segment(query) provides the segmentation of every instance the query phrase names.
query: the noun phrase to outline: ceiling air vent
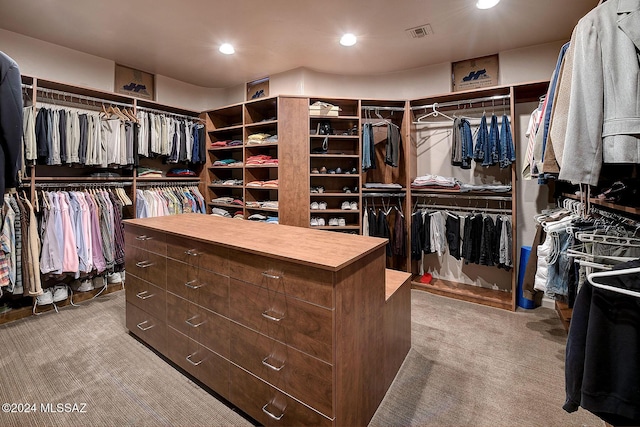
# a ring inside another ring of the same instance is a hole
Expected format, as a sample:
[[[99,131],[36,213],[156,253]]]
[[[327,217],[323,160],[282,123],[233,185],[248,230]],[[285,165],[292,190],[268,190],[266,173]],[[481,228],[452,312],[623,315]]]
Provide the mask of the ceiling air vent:
[[[412,38],[422,38],[427,36],[433,34],[433,30],[430,24],[427,24],[415,27],[405,30],[409,37]]]

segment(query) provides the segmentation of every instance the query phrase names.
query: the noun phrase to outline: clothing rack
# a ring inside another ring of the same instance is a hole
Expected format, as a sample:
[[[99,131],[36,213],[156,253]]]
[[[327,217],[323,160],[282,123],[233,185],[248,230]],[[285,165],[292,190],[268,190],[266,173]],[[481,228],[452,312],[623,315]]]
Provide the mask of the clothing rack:
[[[395,197],[402,198],[406,197],[406,193],[398,192],[391,192],[387,193],[381,192],[374,192],[372,193],[364,193],[363,192],[362,197],[366,198],[385,197]]]
[[[92,101],[96,106],[96,103],[112,105],[120,106],[128,108],[133,108],[133,104],[129,104],[125,103],[98,98],[84,95],[80,95],[55,89],[53,89],[38,87],[37,90],[39,92],[62,95],[63,97],[69,96],[73,101],[73,97],[80,100]]]
[[[22,83],[21,85],[22,89],[33,89],[33,85],[32,84],[28,84]]]
[[[488,208],[466,207],[455,206],[451,205],[434,205],[420,204],[416,204],[414,208],[419,208],[439,210],[458,211],[472,212],[483,213],[498,213],[508,215],[512,213],[512,209]]]
[[[502,196],[488,196],[472,194],[467,195],[464,193],[449,194],[435,193],[417,193],[413,195],[417,198],[432,198],[453,199],[466,198],[469,200],[473,199],[476,200],[505,201],[511,202],[513,198]]]
[[[510,99],[510,95],[499,95],[470,99],[456,101],[452,101],[440,103],[435,103],[426,105],[418,106],[412,106],[411,111],[425,109],[432,110],[440,107],[441,108],[456,106],[459,106],[463,104],[474,104],[488,102],[493,102],[501,100]]]
[[[138,182],[137,185],[139,187],[150,187],[148,186],[158,187],[187,186],[197,186],[202,183],[199,181],[193,181],[183,180],[185,181],[177,180],[170,181],[150,181]]]
[[[376,111],[393,111],[404,112],[406,108],[402,107],[398,107],[380,106],[361,106],[362,111],[363,110]]]
[[[191,116],[177,113],[170,112],[142,106],[137,106],[135,110],[139,110],[153,113],[173,116],[183,118],[190,120],[194,120],[201,121],[200,117],[195,116]]]
[[[65,183],[35,183],[35,188],[62,188],[85,187],[92,188],[107,187],[111,187],[115,188],[119,187],[123,188],[128,186],[132,186],[132,183],[128,182],[111,182],[106,181],[102,182],[87,182]],[[24,183],[20,185],[20,188],[30,188],[32,183]]]

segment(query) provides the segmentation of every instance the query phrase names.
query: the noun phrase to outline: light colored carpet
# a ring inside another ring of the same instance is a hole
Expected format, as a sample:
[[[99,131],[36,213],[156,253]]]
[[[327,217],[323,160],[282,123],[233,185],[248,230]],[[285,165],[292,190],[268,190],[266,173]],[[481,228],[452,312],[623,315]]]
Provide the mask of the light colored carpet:
[[[568,415],[561,408],[564,398],[564,349],[566,335],[554,311],[546,309],[513,313],[432,295],[419,291],[412,291],[412,348],[401,370],[371,422],[370,426],[603,426],[602,421],[583,410]],[[2,402],[36,403],[37,413],[0,413],[0,426],[248,426],[252,423],[189,380],[128,334],[124,322],[124,292],[116,292],[81,305],[0,326],[0,395]],[[86,403],[85,413],[40,413],[40,403]]]

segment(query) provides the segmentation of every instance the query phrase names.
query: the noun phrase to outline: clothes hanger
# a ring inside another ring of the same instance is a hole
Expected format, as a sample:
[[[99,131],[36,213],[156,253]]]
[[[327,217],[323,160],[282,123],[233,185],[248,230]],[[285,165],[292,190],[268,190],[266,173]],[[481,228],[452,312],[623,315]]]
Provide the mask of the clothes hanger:
[[[602,289],[639,298],[640,298],[640,292],[630,290],[613,286],[603,284],[593,280],[600,277],[608,277],[619,276],[623,275],[628,274],[640,273],[640,267],[632,268],[591,273],[587,275],[587,279],[592,286]]]
[[[438,104],[439,103],[435,103],[433,104],[432,105],[432,111],[422,116],[421,116],[414,121],[414,124],[425,123],[421,121],[426,118],[432,117],[436,117],[441,116],[451,121],[452,121],[456,120],[448,115],[437,110]]]

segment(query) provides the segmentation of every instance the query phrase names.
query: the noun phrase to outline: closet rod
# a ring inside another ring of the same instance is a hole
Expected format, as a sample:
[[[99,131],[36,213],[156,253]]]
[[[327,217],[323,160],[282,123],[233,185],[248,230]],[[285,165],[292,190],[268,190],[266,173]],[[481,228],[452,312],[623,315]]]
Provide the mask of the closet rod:
[[[35,188],[61,188],[84,187],[98,188],[101,187],[119,187],[132,186],[132,183],[124,182],[77,182],[75,183],[35,183]],[[22,183],[20,189],[25,187],[30,188],[32,183]]]
[[[113,105],[125,107],[129,108],[133,108],[133,103],[130,104],[114,101],[83,95],[75,94],[59,90],[39,87],[38,86],[37,91],[47,93],[56,94],[64,96],[68,96],[72,99],[75,98],[102,104],[109,105]]]
[[[398,107],[378,106],[362,106],[361,109],[364,110],[368,110],[373,111],[377,110],[388,111],[400,111],[404,112],[406,108],[402,107]]]
[[[166,111],[156,109],[147,107],[140,106],[136,106],[136,110],[138,110],[155,113],[160,114],[168,115],[185,118],[191,120],[201,120],[200,118],[196,116],[192,116]]]
[[[511,214],[513,210],[509,209],[490,208],[470,207],[451,206],[443,205],[437,205],[417,204],[416,207],[419,208],[439,210],[456,211],[474,212],[483,213],[496,213]]]
[[[395,197],[402,198],[406,197],[406,193],[396,192],[391,192],[387,193],[381,192],[374,192],[372,193],[364,193],[363,192],[362,197],[368,198],[381,197]]]
[[[484,102],[498,101],[499,100],[510,99],[510,95],[500,95],[470,99],[437,103],[419,106],[412,106],[410,110],[418,110],[423,109],[432,110],[435,108],[458,106],[465,104],[474,104]]]
[[[471,199],[497,201],[506,201],[511,202],[513,198],[502,196],[495,196],[475,195],[471,194],[467,195],[464,193],[449,194],[435,193],[418,193],[413,195],[414,197],[419,198],[433,198],[464,199]]]
[[[163,186],[167,187],[172,186],[197,186],[202,183],[199,181],[189,181],[174,180],[170,181],[146,181],[142,182],[138,181],[137,183],[137,187],[150,186],[154,186],[158,187]]]
[[[22,89],[33,89],[33,85],[29,84],[26,84],[22,83],[21,85]]]

